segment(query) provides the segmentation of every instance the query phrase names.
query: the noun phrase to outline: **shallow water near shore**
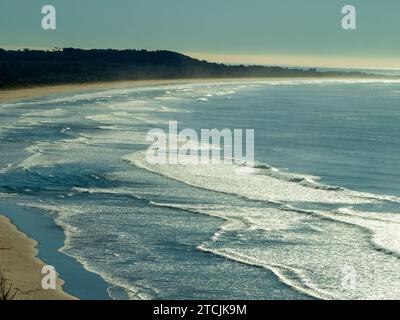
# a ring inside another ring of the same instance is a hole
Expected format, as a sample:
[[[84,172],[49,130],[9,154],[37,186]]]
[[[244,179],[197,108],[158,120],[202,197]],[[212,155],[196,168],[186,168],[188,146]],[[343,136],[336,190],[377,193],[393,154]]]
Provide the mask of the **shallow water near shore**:
[[[0,208],[0,212],[6,216],[23,232],[38,242],[37,247],[39,251],[38,258],[46,264],[54,266],[59,275],[65,282],[63,286],[64,291],[71,295],[83,300],[107,300],[111,299],[107,290],[110,285],[105,282],[101,277],[91,272],[86,271],[75,259],[63,254],[59,250],[64,244],[65,236],[63,230],[55,224],[52,218],[37,210],[22,208],[1,198]]]
[[[90,278],[84,270],[77,279],[60,269],[61,276],[66,282],[65,291],[80,298],[108,294],[115,299],[332,299],[399,298],[400,227],[399,158],[400,137],[399,82],[393,81],[306,80],[185,84],[61,95],[0,105],[0,144],[6,155],[0,161],[0,192],[11,197],[6,200],[12,207],[0,209],[8,213],[17,205],[21,206],[11,218],[39,242],[46,241],[45,229],[29,222],[31,217],[44,214],[58,225],[57,245],[43,247],[44,253],[59,249],[105,280]],[[239,164],[208,166],[178,165],[151,165],[146,160],[146,132],[155,128],[168,129],[168,121],[178,121],[179,128],[255,129],[256,167],[248,170]],[[81,294],[77,289],[81,282],[93,281],[92,291]],[[350,269],[356,285],[348,287],[344,281]],[[60,238],[61,229],[66,235]]]

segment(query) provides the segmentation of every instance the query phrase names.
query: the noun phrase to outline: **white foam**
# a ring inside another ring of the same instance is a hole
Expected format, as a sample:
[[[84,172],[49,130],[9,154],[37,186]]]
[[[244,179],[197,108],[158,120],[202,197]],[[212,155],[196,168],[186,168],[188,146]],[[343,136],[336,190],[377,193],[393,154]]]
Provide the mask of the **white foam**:
[[[231,260],[258,267],[264,268],[272,272],[284,283],[300,292],[318,299],[333,299],[333,296],[328,293],[323,292],[314,286],[303,272],[295,268],[283,265],[262,263],[259,259],[246,255],[234,250],[225,249],[225,250],[210,249],[203,246],[198,246],[199,250],[212,253],[216,255],[222,256]]]
[[[0,173],[3,174],[7,173],[8,172],[13,168],[13,164],[9,163],[11,164],[7,164],[6,167],[5,167],[1,169],[0,168]]]
[[[226,221],[220,229],[215,233],[210,242],[206,242],[199,246],[199,249],[237,261],[271,270],[285,283],[299,291],[318,298],[329,299],[397,299],[400,295],[398,272],[398,259],[386,255],[367,247],[362,236],[364,229],[374,230],[372,240],[385,247],[387,253],[388,245],[397,250],[399,235],[399,220],[397,214],[357,212],[348,208],[339,210],[339,212],[309,212],[292,208],[285,212],[279,209],[265,208],[228,207],[219,209],[179,204],[170,206],[184,209],[197,210],[202,213],[223,217]],[[245,245],[255,230],[263,230],[266,238],[273,242],[263,246]],[[355,269],[355,289],[350,289],[343,286],[344,272],[348,266]],[[238,232],[235,238],[245,237],[242,244],[231,243],[229,234],[224,240],[225,233],[233,230]],[[309,228],[310,232],[298,232],[296,228]],[[336,226],[330,223],[326,219],[337,222]],[[354,224],[360,231],[351,228]]]
[[[127,195],[133,197],[137,199],[143,199],[143,198],[137,195],[131,190],[127,188],[89,188],[73,187],[71,191],[79,193],[98,194],[108,194]]]
[[[0,198],[11,198],[16,196],[18,194],[12,193],[4,193],[0,192]]]
[[[373,200],[362,198],[357,196],[346,190],[328,190],[311,187],[295,182],[272,176],[260,174],[247,174],[245,179],[237,170],[240,166],[228,164],[190,165],[172,165],[168,164],[162,165],[152,165],[146,161],[146,151],[140,151],[133,154],[125,156],[125,160],[132,162],[134,165],[190,185],[215,191],[233,194],[256,200],[280,202],[316,202],[349,204],[374,202]]]
[[[89,156],[92,158],[96,154],[90,148],[88,139],[82,136],[74,139],[65,139],[55,142],[38,142],[24,149],[28,152],[33,154],[16,166],[24,170],[28,170],[33,167],[45,167],[50,168],[61,164],[82,162],[85,157]]]
[[[152,125],[157,124],[168,124],[168,121],[166,120],[157,119],[154,115],[148,114],[133,113],[121,112],[116,112],[109,114],[102,114],[84,117],[88,120],[91,120],[102,124],[109,125],[113,125],[131,127],[136,124],[142,124],[144,123]]]
[[[335,220],[363,227],[369,230],[372,235],[372,242],[379,248],[388,252],[390,252],[400,257],[400,214],[377,212],[362,212],[354,210],[351,208],[341,208],[335,213],[323,213],[325,215],[335,219]]]
[[[41,203],[39,204],[22,204],[25,206],[42,210],[47,211],[55,215],[55,223],[61,227],[64,230],[65,236],[64,246],[59,251],[67,255],[72,257],[82,264],[87,271],[100,275],[103,279],[114,286],[123,289],[126,293],[129,299],[150,300],[152,297],[144,293],[138,288],[127,282],[117,277],[110,272],[103,270],[101,270],[83,256],[85,255],[77,254],[77,250],[74,250],[76,239],[80,238],[84,238],[83,231],[71,225],[68,221],[75,215],[81,215],[86,211],[91,209],[73,205],[64,206],[47,203]],[[111,298],[113,298],[111,286],[108,291]]]
[[[54,108],[56,109],[44,110],[34,111],[21,115],[24,117],[50,117],[61,116],[65,114],[66,112],[65,110],[58,108]]]

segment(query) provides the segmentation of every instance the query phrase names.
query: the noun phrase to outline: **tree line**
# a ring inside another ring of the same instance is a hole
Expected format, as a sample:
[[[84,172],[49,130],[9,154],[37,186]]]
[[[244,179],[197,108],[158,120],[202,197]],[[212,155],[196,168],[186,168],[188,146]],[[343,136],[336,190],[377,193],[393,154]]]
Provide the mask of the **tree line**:
[[[344,72],[320,72],[315,68],[308,69],[288,68],[273,66],[261,66],[229,65],[198,60],[176,52],[161,50],[157,51],[135,50],[95,49],[88,50],[69,48],[50,50],[10,50],[0,49],[0,88],[60,84],[123,80],[172,79],[181,78],[185,79],[202,78],[231,78],[254,77],[309,77],[344,76]],[[367,76],[358,72],[345,73],[346,76]]]

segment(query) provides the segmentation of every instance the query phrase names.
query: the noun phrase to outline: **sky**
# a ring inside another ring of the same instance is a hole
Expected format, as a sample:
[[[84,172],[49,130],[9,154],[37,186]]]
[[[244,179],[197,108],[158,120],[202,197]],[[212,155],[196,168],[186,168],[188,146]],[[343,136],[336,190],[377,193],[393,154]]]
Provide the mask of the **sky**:
[[[400,68],[400,0],[194,0],[9,0],[0,0],[0,48],[47,48],[60,47],[136,49],[165,49],[181,52],[195,57],[219,62],[253,64],[267,64],[297,66],[374,68]],[[57,30],[44,31],[41,26],[42,15],[41,10],[44,5],[52,5],[56,8],[57,18]],[[343,30],[341,23],[343,16],[341,12],[343,6],[350,4],[356,8],[357,30]]]

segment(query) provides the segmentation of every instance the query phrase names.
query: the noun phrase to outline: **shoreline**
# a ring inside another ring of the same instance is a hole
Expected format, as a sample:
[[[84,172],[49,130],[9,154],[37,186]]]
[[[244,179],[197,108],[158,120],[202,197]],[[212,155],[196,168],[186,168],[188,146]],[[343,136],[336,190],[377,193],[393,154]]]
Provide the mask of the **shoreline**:
[[[352,81],[356,80],[363,81],[378,81],[385,78],[368,78],[350,77],[346,78],[340,77],[327,77],[323,78],[317,77],[282,77],[278,78],[274,77],[268,78],[260,77],[258,78],[210,78],[188,79],[171,79],[149,80],[139,80],[117,81],[86,83],[47,85],[33,87],[0,89],[0,103],[52,95],[55,94],[75,92],[76,93],[93,90],[99,90],[122,89],[137,87],[142,87],[164,85],[191,84],[211,82],[215,83],[224,82],[237,82],[260,81],[277,81],[300,80],[347,80]]]
[[[54,217],[47,215],[41,210],[33,208],[29,208],[16,204],[4,197],[0,203],[0,247],[2,247],[3,241],[3,235],[2,231],[6,224],[11,231],[10,237],[14,238],[18,236],[27,239],[30,247],[30,251],[24,251],[14,246],[12,252],[29,261],[34,258],[40,265],[39,270],[34,272],[39,278],[37,285],[41,287],[41,280],[43,276],[41,273],[41,269],[44,264],[54,266],[58,275],[62,280],[60,287],[63,291],[64,296],[50,297],[45,296],[36,298],[32,297],[16,297],[17,299],[36,300],[69,300],[73,299],[84,300],[111,300],[108,289],[111,286],[99,275],[86,269],[84,265],[75,258],[63,253],[61,249],[65,244],[65,230],[56,224]],[[17,275],[24,284],[31,276],[30,272],[26,271]],[[18,267],[23,262],[17,261],[11,261],[7,263],[7,269]],[[2,261],[2,257],[11,253],[0,252],[0,269],[6,261]]]
[[[48,85],[24,88],[16,88],[0,89],[0,102],[11,102],[16,100],[20,100],[63,93],[68,93],[72,92],[77,93],[90,90],[99,90],[122,89],[137,87],[142,87],[162,85],[190,84],[195,83],[210,82],[249,81],[259,79],[257,80],[262,80],[265,78],[216,78],[212,79],[177,79],[155,80],[141,80],[119,81],[88,83],[62,84],[56,85]]]
[[[12,285],[16,293],[15,300],[76,300],[78,299],[66,293],[63,289],[64,281],[57,276],[56,290],[45,290],[41,287],[42,275],[41,271],[45,263],[38,258],[37,242],[18,229],[16,225],[7,217],[0,215],[0,267],[3,272]]]

